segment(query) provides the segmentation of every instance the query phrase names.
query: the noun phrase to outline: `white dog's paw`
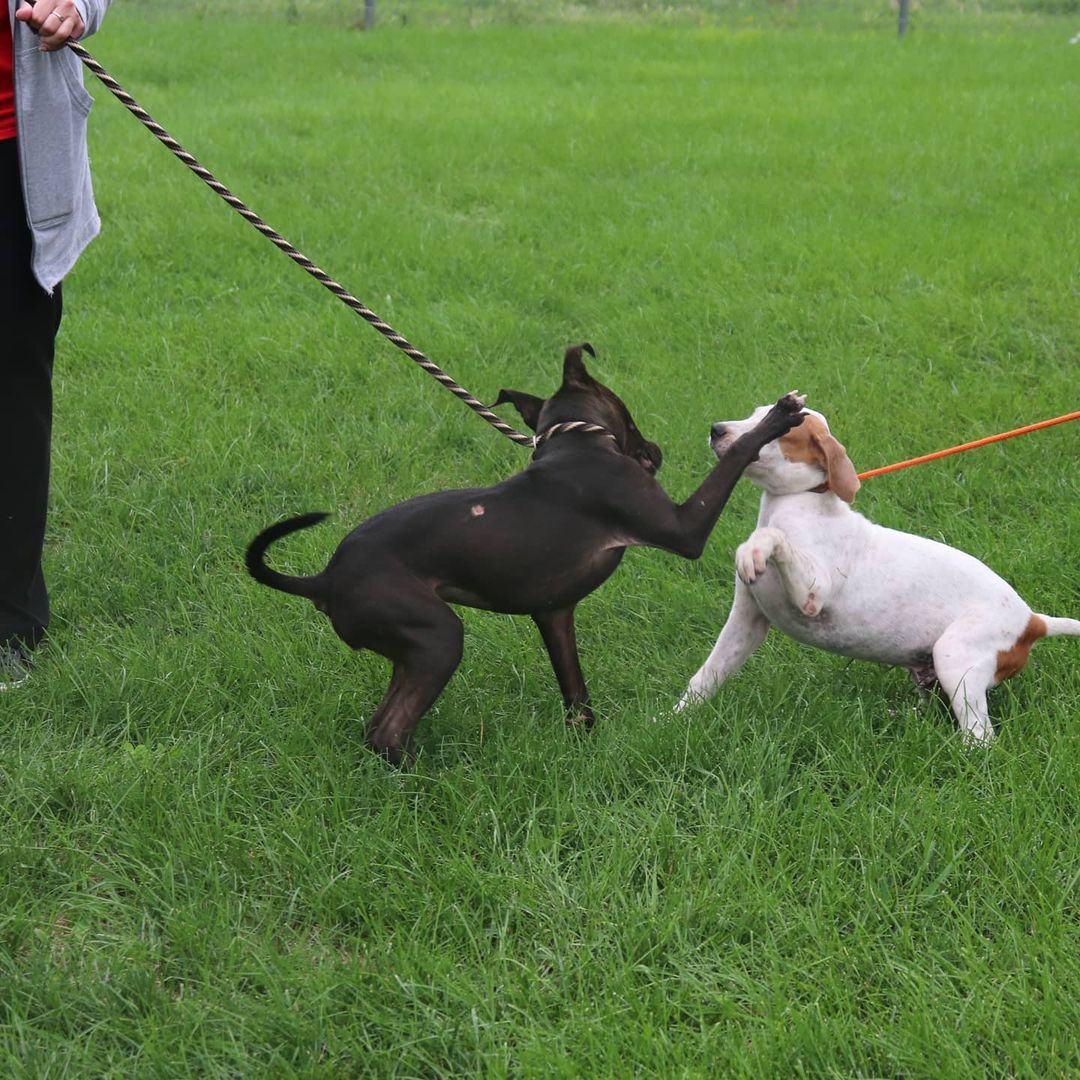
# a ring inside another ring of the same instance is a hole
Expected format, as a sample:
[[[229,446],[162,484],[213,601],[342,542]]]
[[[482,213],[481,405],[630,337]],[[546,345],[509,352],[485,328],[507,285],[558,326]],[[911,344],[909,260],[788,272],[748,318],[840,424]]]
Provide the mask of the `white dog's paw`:
[[[761,548],[754,548],[749,542],[745,542],[736,550],[736,568],[739,579],[746,585],[753,585],[760,574],[764,572],[767,560],[762,557]]]
[[[747,585],[752,585],[765,571],[768,561],[773,555],[782,536],[776,529],[763,528],[755,531],[736,551],[736,567],[739,578]]]
[[[989,747],[996,738],[992,725],[988,722],[984,723],[980,721],[967,728],[961,729],[961,736],[963,744],[966,748],[972,749]]]
[[[707,677],[703,679],[696,675],[691,681],[677,703],[672,707],[671,715],[675,715],[704,702],[710,698],[715,690],[715,682]]]

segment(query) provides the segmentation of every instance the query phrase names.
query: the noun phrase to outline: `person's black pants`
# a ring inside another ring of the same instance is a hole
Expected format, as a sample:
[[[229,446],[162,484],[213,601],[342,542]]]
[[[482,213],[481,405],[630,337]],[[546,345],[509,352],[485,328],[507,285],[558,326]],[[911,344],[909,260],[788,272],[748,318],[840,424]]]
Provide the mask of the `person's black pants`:
[[[59,285],[50,297],[39,285],[31,272],[31,245],[19,175],[16,140],[0,140],[0,644],[31,649],[41,638],[49,622],[49,601],[41,565],[48,498],[52,405],[52,372],[55,338],[61,321],[62,303]]]

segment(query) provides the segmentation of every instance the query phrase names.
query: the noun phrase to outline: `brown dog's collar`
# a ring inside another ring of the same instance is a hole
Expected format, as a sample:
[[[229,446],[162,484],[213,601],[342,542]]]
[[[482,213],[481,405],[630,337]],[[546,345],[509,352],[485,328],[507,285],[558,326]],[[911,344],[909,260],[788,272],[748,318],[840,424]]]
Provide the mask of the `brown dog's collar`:
[[[831,489],[827,481],[825,483],[807,490],[812,493],[828,493]]]
[[[574,432],[602,434],[617,443],[617,437],[603,426],[584,421],[577,420],[558,423],[549,427],[534,437],[534,447],[538,448],[552,437],[561,433]]]

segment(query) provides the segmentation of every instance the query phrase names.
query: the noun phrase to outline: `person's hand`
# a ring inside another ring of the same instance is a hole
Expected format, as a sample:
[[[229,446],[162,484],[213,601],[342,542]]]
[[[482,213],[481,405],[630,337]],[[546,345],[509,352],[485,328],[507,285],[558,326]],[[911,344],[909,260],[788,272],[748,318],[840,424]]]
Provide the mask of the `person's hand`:
[[[72,0],[38,0],[34,6],[26,2],[21,2],[15,13],[16,19],[26,23],[39,34],[41,51],[51,52],[65,47],[69,41],[78,39],[85,29],[84,22]]]

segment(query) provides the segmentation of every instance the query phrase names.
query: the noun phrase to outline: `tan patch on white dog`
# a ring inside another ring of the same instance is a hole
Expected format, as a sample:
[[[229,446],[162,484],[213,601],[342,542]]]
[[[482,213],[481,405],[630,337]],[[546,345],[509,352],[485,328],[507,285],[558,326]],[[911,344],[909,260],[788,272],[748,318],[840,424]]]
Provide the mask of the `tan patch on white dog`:
[[[1038,615],[1033,614],[1030,619],[1023,633],[1014,645],[1008,650],[999,651],[997,655],[997,669],[995,673],[995,685],[1019,673],[1027,664],[1031,649],[1035,642],[1047,635],[1047,627],[1045,621]]]
[[[777,441],[786,460],[796,464],[807,464],[819,467],[826,473],[826,484],[828,489],[850,504],[861,485],[851,461],[844,447],[830,432],[825,421],[810,413],[801,426],[790,431]]]
[[[822,440],[830,435],[826,427],[819,418],[811,414],[806,416],[803,424],[780,437],[777,442],[785,458],[792,463],[802,463],[815,465],[824,469],[826,465],[825,453],[822,447]]]

